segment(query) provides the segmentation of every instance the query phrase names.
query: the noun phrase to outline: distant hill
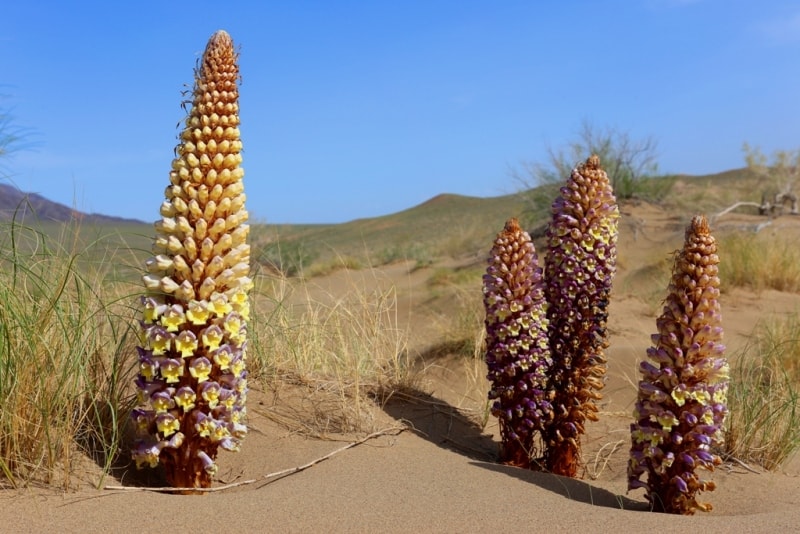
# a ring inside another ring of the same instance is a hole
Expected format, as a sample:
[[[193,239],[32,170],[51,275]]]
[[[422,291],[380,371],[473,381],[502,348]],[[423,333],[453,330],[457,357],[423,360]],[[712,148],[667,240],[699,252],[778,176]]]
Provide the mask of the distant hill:
[[[66,222],[74,220],[80,220],[88,223],[141,224],[142,221],[93,213],[84,213],[57,202],[52,201],[36,193],[26,193],[10,185],[0,183],[0,221],[9,221],[15,217],[19,221],[32,218],[42,221]]]

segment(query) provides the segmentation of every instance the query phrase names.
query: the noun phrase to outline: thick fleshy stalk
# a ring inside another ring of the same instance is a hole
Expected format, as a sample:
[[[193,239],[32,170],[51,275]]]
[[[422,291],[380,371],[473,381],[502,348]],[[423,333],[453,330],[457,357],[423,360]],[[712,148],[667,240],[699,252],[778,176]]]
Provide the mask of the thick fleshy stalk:
[[[603,352],[607,345],[606,322],[609,297],[616,265],[619,210],[607,175],[600,166],[599,158],[593,155],[573,171],[552,207],[552,219],[547,231],[548,252],[545,264],[547,310],[550,346],[553,362],[549,388],[553,396],[554,420],[547,425],[543,434],[546,448],[545,465],[550,472],[571,477],[577,476],[580,459],[580,439],[586,420],[597,421],[595,400],[599,400],[607,365]]]
[[[488,260],[487,272],[483,278],[483,290],[486,315],[487,347],[486,358],[491,386],[488,397],[493,400],[492,414],[498,417],[501,436],[501,462],[529,469],[542,451],[536,444],[536,435],[552,417],[552,408],[545,391],[547,373],[551,364],[547,336],[547,323],[542,276],[534,246],[528,233],[521,229],[516,219],[510,219],[496,238]]]
[[[242,178],[238,96],[239,68],[232,40],[224,30],[211,36],[196,73],[192,106],[183,128],[161,210],[162,219],[155,224],[154,256],[146,262],[147,272],[143,279],[148,294],[143,298],[142,341],[139,351],[139,372],[136,382],[140,406],[133,413],[140,436],[131,453],[138,467],[163,465],[167,479],[174,487],[203,488],[210,487],[218,449],[237,450],[246,432],[245,420],[246,376],[246,322],[249,316],[248,290],[253,286],[249,276],[250,248],[246,241],[249,231]]]
[[[713,482],[701,480],[695,472],[699,468],[712,471],[722,460],[712,451],[722,445],[723,437],[722,426],[727,413],[726,401],[729,373],[728,363],[723,355],[721,317],[719,299],[718,259],[715,238],[711,235],[705,216],[696,216],[686,231],[684,249],[677,254],[662,315],[657,320],[658,333],[652,336],[653,346],[647,350],[648,359],[640,364],[641,379],[631,427],[632,448],[628,472],[628,489],[643,487],[654,510],[687,515],[699,510],[708,511],[712,505],[697,502],[696,497],[699,491],[712,491],[715,486]]]

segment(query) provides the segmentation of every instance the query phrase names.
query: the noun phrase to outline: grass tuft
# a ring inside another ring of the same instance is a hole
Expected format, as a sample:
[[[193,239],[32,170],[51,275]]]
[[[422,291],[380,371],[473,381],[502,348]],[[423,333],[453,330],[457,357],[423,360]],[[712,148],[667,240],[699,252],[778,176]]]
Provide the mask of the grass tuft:
[[[744,287],[759,291],[770,289],[791,292],[800,291],[800,243],[796,237],[788,237],[770,232],[762,232],[753,234],[735,233],[722,238],[719,245],[720,255],[725,257],[720,263],[720,278],[723,284],[723,290],[727,287]]]
[[[733,368],[728,396],[729,415],[725,440],[725,452],[732,457],[757,464],[768,470],[777,470],[795,453],[800,445],[800,358],[800,317],[795,314],[783,319],[763,322],[757,326],[750,341],[738,356],[736,364]]]
[[[126,388],[130,375],[131,329],[121,297],[99,294],[103,273],[97,268],[90,277],[80,265],[85,259],[85,251],[64,248],[36,229],[13,222],[3,225],[4,240],[0,244],[0,407],[0,471],[9,485],[15,488],[32,482],[70,487],[82,452],[94,458],[107,474],[121,444],[120,427],[129,405]]]

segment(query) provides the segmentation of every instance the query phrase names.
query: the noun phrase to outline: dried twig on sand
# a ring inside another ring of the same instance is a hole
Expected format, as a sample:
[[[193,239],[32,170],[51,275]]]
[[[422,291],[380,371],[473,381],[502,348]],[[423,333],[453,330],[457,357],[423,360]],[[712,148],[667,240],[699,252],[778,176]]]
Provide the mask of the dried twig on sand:
[[[395,426],[372,433],[359,440],[350,443],[314,460],[302,465],[267,474],[255,479],[251,479],[216,487],[206,488],[184,488],[162,487],[155,488],[143,487],[111,486],[106,486],[102,489],[109,490],[136,491],[171,492],[180,492],[190,489],[194,492],[202,492],[206,493],[223,491],[241,486],[248,485],[278,477],[282,478],[305,470],[334,456],[344,451],[364,443],[372,439],[385,435],[396,436],[408,428],[405,426]]]

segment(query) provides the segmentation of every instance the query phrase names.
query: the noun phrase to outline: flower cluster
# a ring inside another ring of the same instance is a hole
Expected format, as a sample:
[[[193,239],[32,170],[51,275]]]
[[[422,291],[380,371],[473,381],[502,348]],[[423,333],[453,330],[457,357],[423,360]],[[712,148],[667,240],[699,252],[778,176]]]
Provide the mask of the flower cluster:
[[[543,434],[546,448],[545,463],[548,470],[554,473],[572,477],[576,476],[580,458],[580,439],[586,419],[597,420],[595,401],[602,398],[598,391],[602,388],[606,362],[603,352],[607,345],[606,325],[608,300],[616,267],[616,247],[619,211],[607,174],[601,169],[599,158],[594,154],[573,171],[552,207],[552,219],[547,231],[548,254],[545,261],[547,313],[549,321],[548,336],[554,366],[551,371],[550,390],[553,396],[554,420],[546,428]]]
[[[220,30],[211,37],[196,72],[193,103],[180,138],[161,210],[162,219],[155,224],[154,256],[146,262],[147,273],[143,279],[148,294],[143,298],[142,338],[139,353],[139,372],[136,380],[138,407],[131,413],[139,434],[132,455],[138,467],[162,465],[172,486],[189,488],[210,487],[218,448],[236,451],[246,432],[246,323],[249,317],[248,291],[252,286],[249,274],[250,248],[246,241],[249,230],[243,190],[238,108],[238,66],[232,40],[226,32]]]
[[[712,451],[723,444],[722,425],[727,414],[726,401],[729,371],[723,352],[719,296],[718,259],[715,240],[711,234],[705,216],[696,216],[686,232],[684,248],[676,255],[672,277],[662,315],[657,320],[658,333],[653,336],[653,345],[647,352],[649,359],[640,364],[641,379],[631,427],[632,448],[628,472],[628,489],[645,488],[652,508],[672,513],[692,514],[697,510],[711,510],[711,504],[696,502],[697,492],[714,489],[714,482],[701,480],[694,471],[700,467],[710,471],[722,461]],[[646,482],[640,479],[646,474]]]
[[[493,400],[492,413],[499,419],[502,443],[501,460],[507,464],[530,468],[532,459],[538,456],[534,437],[552,417],[552,407],[545,397],[547,374],[551,362],[546,330],[547,324],[542,276],[534,246],[528,233],[521,229],[516,219],[510,219],[497,237],[490,254],[487,272],[483,278],[483,289],[486,317],[488,377],[492,384],[488,397]]]

